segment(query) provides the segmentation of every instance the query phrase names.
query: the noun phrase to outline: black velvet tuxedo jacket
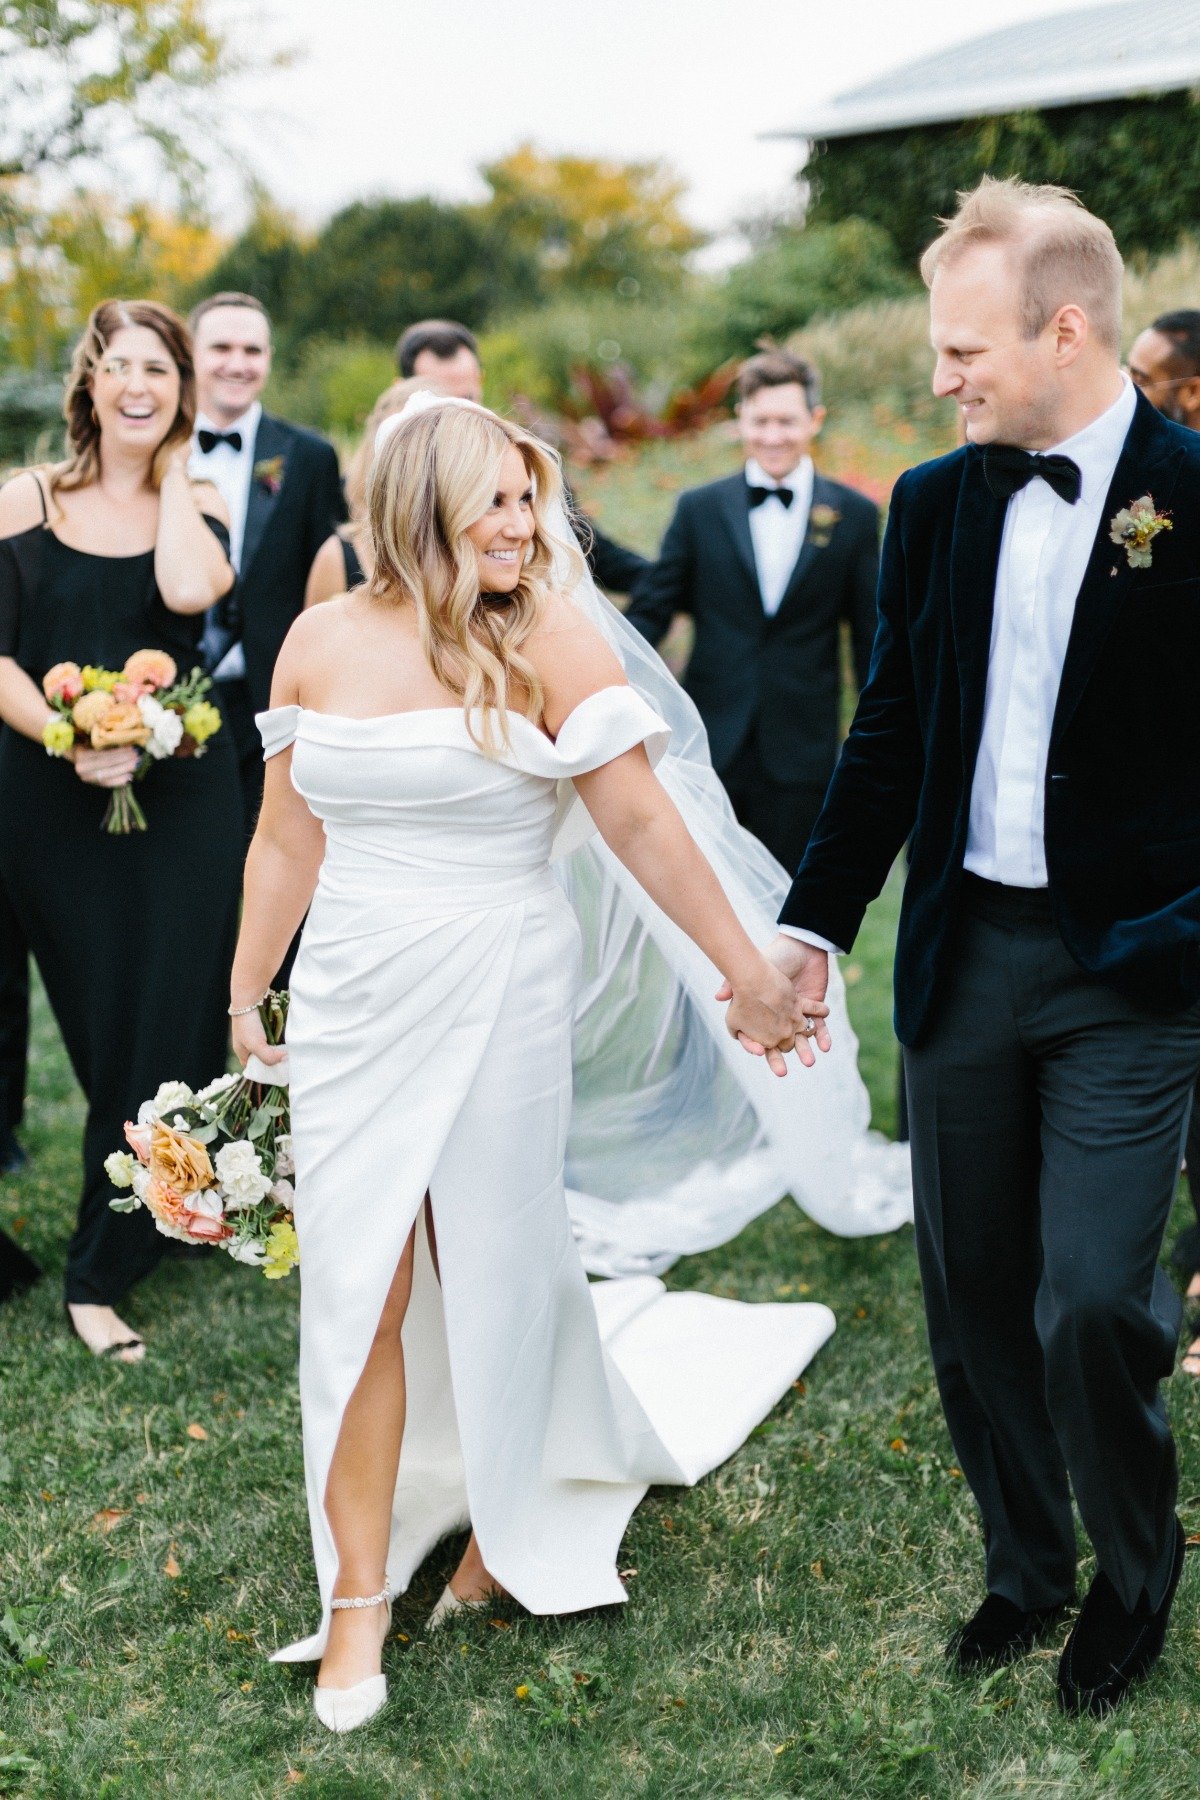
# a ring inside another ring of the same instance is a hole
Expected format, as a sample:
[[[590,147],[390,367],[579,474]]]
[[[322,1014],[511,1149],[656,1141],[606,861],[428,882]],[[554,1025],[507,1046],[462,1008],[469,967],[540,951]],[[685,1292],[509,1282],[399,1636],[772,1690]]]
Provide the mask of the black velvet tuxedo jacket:
[[[657,560],[636,582],[626,616],[653,644],[660,641],[677,612],[693,616],[696,638],[683,683],[704,719],[715,769],[724,774],[757,724],[760,755],[772,779],[787,783],[825,783],[834,767],[840,738],[840,622],[850,623],[859,682],[866,678],[875,630],[879,516],[873,503],[853,489],[815,474],[808,530],[777,613],[767,616],[761,599],[749,522],[749,494],[744,472],[681,494]]]
[[[240,636],[244,648],[247,682],[255,711],[267,708],[275,661],[292,622],[303,608],[306,583],[316,552],[346,515],[336,451],[318,434],[263,412],[257,431],[252,461],[264,473],[252,474],[238,582],[218,618],[232,641]]]
[[[1181,1010],[1200,996],[1200,435],[1164,420],[1140,395],[1075,606],[1050,739],[1045,792],[1045,848],[1052,904],[1065,945],[1083,969],[1154,1010]],[[895,964],[897,1034],[906,1045],[920,1041],[952,957],[972,785],[981,736],[997,568],[1006,507],[985,485],[981,452],[970,447],[905,473],[895,489],[884,547],[879,596],[880,621],[869,677],[813,837],[780,916],[783,922],[812,930],[847,950],[906,839],[912,847]],[[1174,525],[1153,540],[1151,567],[1134,569],[1108,534],[1115,513],[1147,493]]]

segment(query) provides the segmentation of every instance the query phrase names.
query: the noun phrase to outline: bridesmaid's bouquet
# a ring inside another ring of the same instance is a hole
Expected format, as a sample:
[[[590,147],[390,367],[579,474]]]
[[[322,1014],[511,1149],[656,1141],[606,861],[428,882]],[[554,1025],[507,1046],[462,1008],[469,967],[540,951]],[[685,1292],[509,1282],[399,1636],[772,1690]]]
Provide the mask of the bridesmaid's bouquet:
[[[41,739],[49,755],[66,757],[77,744],[96,749],[133,746],[143,751],[130,783],[114,790],[102,824],[108,833],[125,834],[146,829],[146,818],[132,790],[132,780],[140,780],[152,763],[169,757],[192,757],[202,754],[208,739],[222,726],[220,711],[205,698],[213,682],[199,667],[180,680],[175,662],[166,652],[146,648],[130,655],[121,671],[63,661],[49,670],[42,681],[43,694],[56,713],[45,725]]]
[[[184,1082],[166,1081],[124,1128],[129,1150],[113,1152],[105,1161],[106,1174],[121,1194],[109,1202],[115,1211],[149,1210],[159,1231],[179,1241],[214,1245],[273,1280],[286,1276],[298,1263],[298,1246],[293,1217],[294,1190],[286,1064],[268,1065],[251,1056],[242,1075],[224,1074],[194,1094]],[[289,995],[271,991],[259,1006],[269,1043],[283,1043]]]

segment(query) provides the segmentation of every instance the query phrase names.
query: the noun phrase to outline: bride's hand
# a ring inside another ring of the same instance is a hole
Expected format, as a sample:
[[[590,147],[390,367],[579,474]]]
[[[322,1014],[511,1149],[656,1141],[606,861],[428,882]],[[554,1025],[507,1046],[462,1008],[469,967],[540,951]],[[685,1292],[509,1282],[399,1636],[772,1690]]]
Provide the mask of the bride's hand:
[[[754,962],[724,983],[717,997],[730,999],[725,1026],[749,1053],[765,1057],[774,1075],[781,1077],[787,1074],[784,1054],[796,1046],[796,1025],[795,997],[790,981],[761,954],[755,953]]]
[[[824,1053],[832,1047],[826,1022],[829,1011],[825,998],[828,981],[828,955],[814,946],[808,945],[786,934],[779,934],[765,950],[763,959],[782,973],[792,985],[791,1013],[797,1057],[805,1067],[815,1066],[814,1045]],[[744,1048],[752,1054],[768,1054],[765,1045],[746,1031],[734,1031]],[[720,1002],[731,1001],[734,991],[733,984],[727,979],[714,997]],[[774,1060],[768,1055],[769,1064],[777,1075],[783,1073],[777,1053]],[[804,1029],[810,1022],[813,1030]]]
[[[251,1055],[257,1056],[261,1062],[268,1065],[279,1064],[287,1055],[286,1045],[272,1045],[268,1042],[260,1015],[256,1007],[254,1012],[237,1017],[232,1020],[232,1040],[234,1052],[243,1068]]]

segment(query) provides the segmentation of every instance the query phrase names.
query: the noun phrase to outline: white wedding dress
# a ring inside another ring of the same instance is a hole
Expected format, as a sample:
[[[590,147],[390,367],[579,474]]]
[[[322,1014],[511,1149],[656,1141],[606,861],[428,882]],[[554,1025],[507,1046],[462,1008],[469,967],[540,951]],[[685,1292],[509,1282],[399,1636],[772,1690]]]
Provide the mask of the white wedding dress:
[[[564,1196],[564,1162],[572,1111],[572,1045],[585,942],[595,938],[597,888],[583,923],[551,861],[586,837],[590,825],[570,782],[642,742],[657,762],[671,733],[633,688],[608,687],[577,706],[554,742],[524,717],[510,715],[510,749],[491,760],[473,743],[460,708],[428,710],[357,720],[286,707],[259,716],[267,756],[293,748],[292,781],[325,827],[327,849],[293,977],[288,1034],[302,1286],[300,1372],[307,1492],[323,1617],[315,1635],[278,1653],[278,1660],[314,1659],[324,1651],[337,1560],[323,1499],[342,1416],[362,1371],[403,1246],[429,1191],[441,1280],[419,1228],[413,1294],[404,1329],[408,1411],[393,1512],[388,1578],[398,1592],[442,1535],[471,1521],[487,1568],[529,1611],[554,1614],[623,1600],[616,1555],[629,1517],[649,1482],[691,1483],[734,1451],[834,1329],[823,1305],[744,1305],[695,1293],[670,1293],[650,1274],[588,1286]],[[770,1090],[800,1088],[802,1070],[781,1083],[748,1057],[746,1079]],[[664,1081],[674,1061],[667,1041],[655,1047]],[[652,1133],[640,1139],[648,1161],[660,1155]],[[698,957],[709,996],[717,973]]]

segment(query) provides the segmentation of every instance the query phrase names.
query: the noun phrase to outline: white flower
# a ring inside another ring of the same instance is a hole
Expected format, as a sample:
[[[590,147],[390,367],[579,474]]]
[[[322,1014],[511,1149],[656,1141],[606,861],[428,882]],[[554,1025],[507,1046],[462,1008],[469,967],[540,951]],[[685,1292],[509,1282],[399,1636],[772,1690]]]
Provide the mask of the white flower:
[[[238,1240],[230,1238],[224,1246],[230,1256],[240,1263],[255,1267],[262,1265],[265,1260],[265,1250],[262,1244],[253,1239]]]
[[[286,1179],[277,1179],[270,1190],[271,1198],[281,1207],[288,1211],[294,1211],[295,1195],[294,1187],[291,1181]]]
[[[186,1204],[189,1211],[213,1219],[221,1219],[225,1215],[220,1193],[215,1189],[210,1188],[187,1197]]]
[[[132,1174],[131,1184],[133,1192],[139,1201],[143,1201],[151,1180],[150,1170],[138,1163]]]
[[[215,1169],[224,1195],[227,1211],[254,1206],[261,1202],[271,1190],[272,1182],[263,1172],[259,1156],[250,1143],[243,1139],[224,1145],[215,1158]]]
[[[110,1154],[105,1160],[104,1166],[105,1172],[113,1186],[119,1189],[133,1188],[136,1170],[140,1165],[131,1153],[118,1151]]]
[[[138,1112],[138,1123],[142,1125],[158,1123],[169,1109],[192,1103],[193,1097],[192,1092],[188,1085],[180,1081],[169,1081],[161,1084],[152,1100],[142,1103]]]
[[[146,746],[147,752],[152,758],[161,759],[171,756],[180,743],[184,730],[183,721],[179,714],[162,706],[160,702],[151,696],[144,696],[137,702],[143,723],[151,730],[151,736]]]
[[[240,1075],[228,1073],[218,1077],[196,1093],[193,1098],[198,1102],[208,1102],[231,1086],[240,1079]]]
[[[276,1173],[280,1176],[290,1176],[295,1174],[295,1167],[292,1137],[290,1133],[283,1133],[276,1137],[275,1145],[276,1153]]]

